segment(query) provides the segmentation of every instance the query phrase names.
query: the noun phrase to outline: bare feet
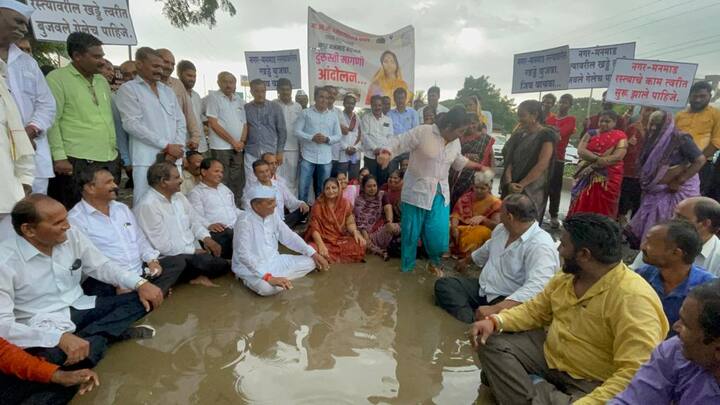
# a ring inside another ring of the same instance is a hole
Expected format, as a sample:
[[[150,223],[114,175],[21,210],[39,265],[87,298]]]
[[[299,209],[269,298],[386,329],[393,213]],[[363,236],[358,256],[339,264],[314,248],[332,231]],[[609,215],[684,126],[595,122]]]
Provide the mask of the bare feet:
[[[218,287],[220,286],[214,283],[206,276],[201,275],[194,279],[189,282],[190,284],[197,285],[201,285],[207,287]]]
[[[432,264],[428,264],[428,266],[427,268],[430,273],[435,276],[439,278],[443,277],[444,275],[444,273],[441,268],[436,266]]]

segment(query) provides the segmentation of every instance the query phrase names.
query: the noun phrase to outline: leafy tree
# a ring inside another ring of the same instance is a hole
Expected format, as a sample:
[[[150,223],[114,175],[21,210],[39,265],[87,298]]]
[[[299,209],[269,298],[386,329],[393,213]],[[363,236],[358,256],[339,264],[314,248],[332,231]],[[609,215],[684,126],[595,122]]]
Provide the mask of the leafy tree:
[[[472,76],[466,77],[462,89],[458,91],[457,96],[455,100],[446,100],[442,104],[448,107],[460,103],[464,97],[475,95],[481,100],[483,110],[491,111],[493,117],[493,124],[495,128],[505,132],[511,132],[517,123],[517,119],[514,110],[514,100],[502,95],[499,90],[494,84],[490,83],[488,76],[483,75],[476,78]]]
[[[33,57],[35,58],[39,66],[50,65],[50,66],[59,67],[60,56],[67,59],[68,57],[65,43],[59,42],[55,42],[37,41],[34,37],[32,29],[32,25],[28,24],[28,33],[27,37],[31,43]]]
[[[211,28],[215,26],[217,22],[215,14],[219,10],[226,12],[231,16],[236,15],[236,9],[230,0],[155,0],[163,3],[163,13],[170,21],[172,25],[178,28],[185,28],[191,25],[206,25]]]

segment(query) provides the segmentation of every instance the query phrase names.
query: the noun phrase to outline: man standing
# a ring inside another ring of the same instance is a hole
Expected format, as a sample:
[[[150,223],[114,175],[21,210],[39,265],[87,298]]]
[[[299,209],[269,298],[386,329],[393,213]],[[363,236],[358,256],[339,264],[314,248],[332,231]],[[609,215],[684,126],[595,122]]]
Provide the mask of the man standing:
[[[250,91],[254,99],[245,105],[244,108],[248,126],[245,165],[245,177],[254,176],[251,164],[266,152],[275,153],[279,166],[283,166],[283,154],[286,142],[287,131],[282,109],[279,105],[266,100],[266,86],[264,81],[260,79],[255,79],[250,82]]]
[[[707,158],[707,162],[700,172],[700,190],[702,195],[711,197],[718,200],[720,196],[720,192],[713,185],[718,181],[714,180],[715,175],[719,177],[717,164],[713,167],[713,158],[716,152],[720,147],[720,111],[709,104],[712,94],[712,88],[709,82],[701,81],[693,84],[690,90],[689,100],[689,108],[676,114],[676,129],[690,134],[698,147]]]
[[[555,128],[559,135],[559,139],[556,146],[556,158],[549,186],[549,211],[551,218],[551,227],[554,229],[559,229],[560,223],[558,216],[563,185],[565,160],[566,150],[570,139],[576,129],[576,118],[568,113],[573,103],[573,96],[569,94],[565,94],[560,97],[558,105],[558,116],[553,114],[547,117],[545,122],[547,126]],[[543,97],[543,109],[546,109],[545,99]]]
[[[393,94],[396,108],[389,111],[388,115],[392,121],[394,135],[399,135],[407,132],[416,127],[420,124],[418,112],[406,105],[407,99],[407,91],[401,87],[396,89]],[[398,169],[401,161],[409,156],[408,153],[394,158],[389,167],[389,172]]]
[[[302,277],[317,268],[323,272],[329,269],[329,263],[276,216],[276,192],[273,188],[258,184],[249,191],[250,208],[240,214],[236,226],[237,232],[233,240],[234,251],[232,263],[232,269],[238,278],[242,279],[244,284],[259,295],[268,296],[293,288],[291,280]],[[298,255],[279,254],[277,243],[281,243],[291,250],[302,254]]]
[[[427,94],[427,102],[428,104],[422,107],[418,111],[419,117],[424,117],[424,113],[425,109],[429,108],[436,112],[434,114],[446,113],[450,110],[443,105],[439,104],[440,94],[440,88],[437,86],[433,86],[428,89]]]
[[[175,93],[161,81],[164,62],[158,53],[151,48],[141,47],[136,52],[136,65],[139,73],[135,79],[122,85],[116,95],[116,104],[121,116],[123,127],[128,134],[130,153],[132,159],[134,188],[133,197],[133,207],[137,204],[148,189],[147,177],[148,169],[160,158],[181,165],[186,137],[185,119],[180,109]]]
[[[99,73],[105,62],[102,42],[92,35],[80,32],[70,33],[67,39],[67,50],[72,62],[66,66],[52,71],[46,78],[55,99],[57,108],[55,122],[48,132],[48,139],[54,164],[55,177],[49,181],[48,194],[70,209],[80,200],[80,191],[75,181],[75,175],[89,166],[107,167],[115,178],[118,185],[120,180],[120,165],[111,102],[111,89],[105,78]]]
[[[200,138],[202,131],[201,123],[197,121],[193,108],[192,100],[184,84],[178,79],[171,76],[175,67],[175,58],[171,51],[164,48],[157,50],[164,63],[162,78],[162,82],[169,86],[175,93],[181,110],[185,118],[188,137],[186,143],[187,148],[191,150],[197,150],[199,146]]]
[[[296,92],[295,101],[299,104],[300,104],[303,110],[308,108],[308,106],[309,100],[307,95],[303,90],[299,90]]]
[[[204,129],[203,108],[202,98],[200,96],[194,89],[197,74],[195,65],[191,62],[186,60],[182,60],[177,65],[177,74],[179,79],[191,102],[193,115],[197,124],[199,131],[199,139],[197,149],[205,158],[209,149]]]
[[[394,133],[394,127],[391,119],[382,113],[382,96],[376,95],[371,97],[371,112],[363,115],[360,121],[360,129],[364,154],[364,165],[377,180],[379,186],[385,184],[389,175],[389,168],[382,168],[377,162],[377,156],[381,147],[383,147]]]
[[[471,343],[478,348],[485,382],[489,385],[499,404],[539,404],[572,403],[580,405],[604,403],[626,388],[635,371],[649,358],[654,347],[666,337],[669,327],[657,295],[641,277],[627,268],[622,262],[621,232],[619,226],[609,218],[595,214],[576,214],[565,221],[559,251],[564,260],[563,271],[552,278],[543,291],[528,302],[476,322],[471,331]],[[545,379],[535,382],[531,374]]]
[[[340,142],[333,147],[333,155],[337,154],[337,160],[334,155],[332,175],[334,178],[340,173],[346,173],[349,180],[355,180],[359,177],[360,161],[360,119],[354,111],[356,104],[356,98],[351,94],[347,94],[344,98],[343,103],[344,109],[340,115],[339,119],[342,137]]]
[[[237,206],[241,206],[243,189],[247,180],[244,164],[246,143],[248,138],[248,126],[246,122],[246,109],[243,108],[242,101],[236,93],[236,77],[228,72],[221,72],[218,76],[218,86],[221,90],[208,94],[206,113],[210,130],[209,143],[212,156],[222,163],[227,173],[223,178],[223,183],[232,191]]]
[[[47,130],[52,126],[55,116],[55,100],[37,63],[30,54],[23,51],[13,43],[27,33],[27,22],[34,9],[18,1],[0,3],[0,74],[5,77],[9,89],[19,110],[26,133],[35,146],[35,178],[33,184],[33,192],[47,194],[49,178],[54,177],[52,161],[47,136]]]
[[[341,133],[337,115],[333,110],[328,107],[328,100],[330,96],[327,88],[317,86],[314,96],[315,105],[311,108],[304,110],[300,115],[295,125],[295,133],[301,144],[301,155],[299,185],[299,199],[309,204],[310,185],[313,184],[316,198],[321,193],[324,181],[331,176],[332,162],[332,145],[340,141]]]
[[[280,174],[287,182],[287,186],[293,195],[297,196],[298,192],[299,156],[299,145],[298,140],[294,132],[294,126],[297,119],[303,109],[299,103],[292,101],[292,83],[287,78],[280,78],[277,83],[278,99],[274,102],[279,105],[282,110],[285,122],[286,132],[286,140],[283,157],[283,163],[280,167]]]
[[[666,317],[671,325],[678,321],[680,308],[683,302],[692,288],[716,277],[692,263],[701,250],[700,238],[693,225],[686,221],[676,219],[655,226],[648,231],[641,246],[645,265],[636,270],[654,289],[661,300]],[[674,331],[670,330],[669,336],[674,335]]]
[[[120,66],[120,71],[122,75],[123,84],[136,78],[137,72],[137,68],[135,62],[130,60],[123,62]]]

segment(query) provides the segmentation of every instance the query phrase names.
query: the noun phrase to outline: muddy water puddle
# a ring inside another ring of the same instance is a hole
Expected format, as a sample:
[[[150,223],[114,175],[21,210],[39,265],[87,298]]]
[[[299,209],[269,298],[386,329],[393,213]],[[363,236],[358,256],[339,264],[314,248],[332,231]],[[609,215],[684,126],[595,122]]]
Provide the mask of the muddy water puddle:
[[[178,287],[161,308],[143,320],[157,329],[157,335],[149,340],[124,342],[113,346],[97,370],[103,384],[89,395],[74,398],[73,404],[360,404],[368,403],[379,404],[471,404],[478,396],[479,374],[466,336],[467,326],[434,306],[432,292],[435,279],[424,272],[424,262],[419,262],[415,273],[401,274],[397,260],[385,263],[371,256],[366,264],[336,265],[329,273],[315,273],[294,282],[294,289],[274,297],[260,298],[230,276],[218,280],[219,289],[185,285]]]

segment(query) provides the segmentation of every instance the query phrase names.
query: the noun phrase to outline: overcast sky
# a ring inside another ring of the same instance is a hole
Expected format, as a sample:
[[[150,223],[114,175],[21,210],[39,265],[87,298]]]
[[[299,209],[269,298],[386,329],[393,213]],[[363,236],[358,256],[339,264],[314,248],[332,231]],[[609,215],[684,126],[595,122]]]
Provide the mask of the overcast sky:
[[[720,0],[609,0],[597,1],[557,0],[550,2],[523,0],[492,1],[488,0],[319,0],[312,1],[280,0],[231,0],[238,10],[235,17],[219,12],[217,26],[212,29],[202,26],[183,30],[172,27],[161,12],[162,3],[148,0],[130,0],[130,9],[140,46],[171,48],[177,60],[190,59],[198,68],[197,90],[202,94],[216,88],[216,74],[224,69],[238,75],[246,73],[243,52],[300,48],[303,72],[303,88],[307,89],[307,6],[311,7],[351,27],[374,34],[387,34],[409,24],[416,28],[415,89],[424,89],[436,83],[442,88],[442,99],[454,97],[468,75],[487,75],[505,94],[520,100],[538,95],[510,95],[513,54],[565,45],[580,47],[637,41],[636,57],[699,63],[698,76],[720,73]],[[108,57],[116,65],[127,59],[127,47],[105,46]],[[589,90],[574,91],[575,96],[588,96]]]

